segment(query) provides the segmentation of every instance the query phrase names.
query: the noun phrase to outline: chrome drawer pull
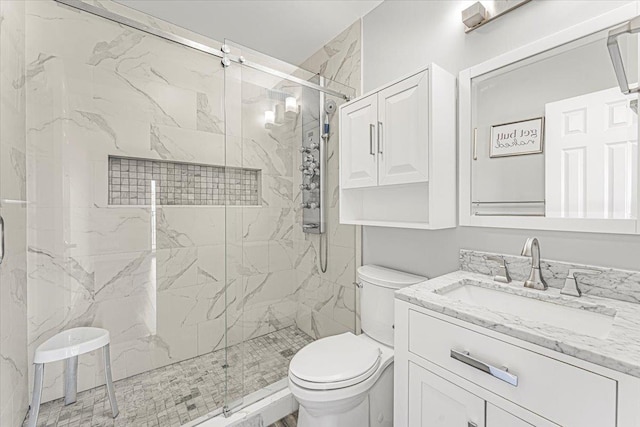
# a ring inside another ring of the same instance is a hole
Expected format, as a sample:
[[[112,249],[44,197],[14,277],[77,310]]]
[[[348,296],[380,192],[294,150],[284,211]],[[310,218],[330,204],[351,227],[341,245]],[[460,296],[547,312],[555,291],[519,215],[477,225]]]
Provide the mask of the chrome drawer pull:
[[[450,354],[451,358],[455,359],[463,363],[480,370],[496,378],[514,386],[518,387],[518,377],[508,372],[506,368],[504,369],[497,368],[491,365],[470,356],[469,352],[461,352],[451,349]]]

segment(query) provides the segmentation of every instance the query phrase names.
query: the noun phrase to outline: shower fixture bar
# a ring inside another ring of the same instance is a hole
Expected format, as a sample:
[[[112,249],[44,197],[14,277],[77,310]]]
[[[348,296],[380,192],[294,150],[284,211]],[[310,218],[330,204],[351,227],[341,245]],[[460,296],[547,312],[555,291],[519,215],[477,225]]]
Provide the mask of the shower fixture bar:
[[[227,59],[231,61],[296,83],[346,100],[350,100],[349,96],[341,92],[334,90],[259,64],[248,61],[243,56],[236,56],[227,54],[220,49],[216,49],[206,45],[187,38],[176,35],[166,31],[151,27],[142,23],[107,10],[103,8],[89,4],[81,0],[54,0],[57,2],[106,19],[184,46],[193,49],[224,59]]]

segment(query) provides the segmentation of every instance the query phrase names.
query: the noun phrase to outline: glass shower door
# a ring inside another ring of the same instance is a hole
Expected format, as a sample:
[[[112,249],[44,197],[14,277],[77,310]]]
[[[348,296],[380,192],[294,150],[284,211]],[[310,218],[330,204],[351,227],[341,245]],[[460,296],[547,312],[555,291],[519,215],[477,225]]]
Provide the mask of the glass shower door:
[[[289,361],[298,350],[321,334],[313,332],[313,317],[307,299],[312,298],[318,311],[333,317],[334,306],[343,302],[345,293],[352,292],[353,296],[345,299],[355,301],[355,290],[345,291],[321,271],[319,264],[319,235],[304,233],[302,224],[311,211],[320,212],[319,200],[303,198],[302,183],[311,183],[311,178],[298,168],[315,163],[317,173],[323,169],[317,151],[300,151],[314,143],[319,144],[323,127],[322,102],[330,97],[340,104],[343,99],[324,94],[304,82],[320,83],[320,76],[226,40],[231,60],[225,68],[225,104],[227,185],[229,194],[226,205],[226,297],[227,301],[226,320],[227,353],[226,374],[226,407],[230,410],[250,403],[286,386]],[[334,333],[355,329],[355,310],[353,320],[333,329]],[[353,89],[334,83],[334,89],[353,95]],[[326,213],[337,208],[337,199],[333,202],[327,201]],[[341,248],[351,257],[345,268],[353,268],[353,254],[346,248]],[[337,165],[332,177],[326,177],[332,184],[337,182]],[[337,127],[337,114],[330,117]],[[323,188],[327,195],[338,194]],[[331,155],[337,152],[336,144],[331,150]],[[336,264],[330,273],[337,275]],[[337,214],[332,229],[336,230]],[[312,181],[320,183],[318,175]],[[346,286],[353,286],[351,278]]]

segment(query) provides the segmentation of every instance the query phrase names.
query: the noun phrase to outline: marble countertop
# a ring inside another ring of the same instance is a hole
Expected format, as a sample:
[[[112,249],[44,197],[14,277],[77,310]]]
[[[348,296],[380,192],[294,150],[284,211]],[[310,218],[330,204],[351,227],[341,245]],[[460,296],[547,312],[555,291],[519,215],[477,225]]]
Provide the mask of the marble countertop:
[[[549,288],[546,292],[524,288],[522,282],[513,281],[509,284],[496,283],[490,276],[461,270],[396,291],[396,298],[445,315],[449,316],[571,356],[630,375],[640,378],[640,304],[593,296],[583,296],[579,298],[561,295],[559,289]],[[614,316],[610,331],[598,337],[579,333],[552,325],[520,318],[512,314],[461,301],[443,294],[450,290],[460,286],[460,281],[486,288],[495,289],[518,295],[523,295],[547,302],[598,313],[605,316]]]

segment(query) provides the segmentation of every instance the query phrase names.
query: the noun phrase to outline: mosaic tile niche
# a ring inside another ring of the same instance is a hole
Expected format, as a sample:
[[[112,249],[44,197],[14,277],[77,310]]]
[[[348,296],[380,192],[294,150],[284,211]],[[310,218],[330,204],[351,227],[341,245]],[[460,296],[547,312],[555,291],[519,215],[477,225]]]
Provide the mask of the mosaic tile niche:
[[[256,169],[234,168],[212,165],[206,165],[110,156],[108,169],[109,177],[108,183],[109,205],[116,205],[250,205],[259,205],[260,193],[261,171]]]

